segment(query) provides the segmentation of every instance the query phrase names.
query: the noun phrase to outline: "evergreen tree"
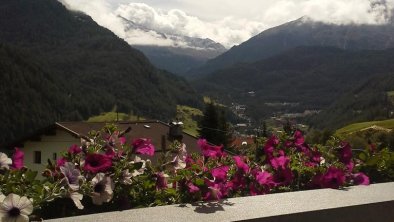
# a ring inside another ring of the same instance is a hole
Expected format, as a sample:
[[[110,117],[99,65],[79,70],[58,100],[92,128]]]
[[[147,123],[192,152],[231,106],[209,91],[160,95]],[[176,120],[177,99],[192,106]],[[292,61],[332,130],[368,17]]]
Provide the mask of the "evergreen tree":
[[[199,128],[198,132],[200,137],[205,139],[209,142],[218,145],[222,144],[226,147],[229,143],[231,134],[229,132],[229,126],[226,120],[225,114],[224,110],[221,110],[216,106],[212,103],[207,103],[204,111],[203,116],[198,123]]]

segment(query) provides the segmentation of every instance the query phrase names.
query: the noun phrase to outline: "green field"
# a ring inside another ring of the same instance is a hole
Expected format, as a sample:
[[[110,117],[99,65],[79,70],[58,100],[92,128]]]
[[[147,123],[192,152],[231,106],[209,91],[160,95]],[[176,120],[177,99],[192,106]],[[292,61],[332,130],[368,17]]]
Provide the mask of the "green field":
[[[339,135],[349,134],[355,132],[362,130],[369,127],[375,126],[382,127],[388,129],[394,129],[394,119],[388,119],[390,120],[378,121],[364,122],[352,124],[344,127],[336,131],[336,134]]]
[[[131,121],[144,120],[144,118],[139,117],[123,113],[109,112],[105,112],[107,113],[101,113],[100,115],[91,117],[86,121],[89,122],[114,122],[118,120],[119,121]]]
[[[198,136],[198,128],[196,119],[203,115],[202,111],[198,109],[187,106],[183,106],[179,105],[177,107],[177,114],[176,118],[180,121],[184,122],[183,123],[184,132],[188,133],[194,136]],[[89,122],[114,122],[118,120],[119,121],[134,121],[145,120],[145,118],[135,116],[123,113],[117,113],[113,111],[111,112],[107,112],[99,114],[101,115],[91,117],[86,121]]]
[[[183,106],[179,105],[177,107],[177,118],[178,120],[183,122],[183,128],[185,132],[190,134],[194,136],[197,136],[198,134],[198,128],[196,118],[201,117],[203,114],[201,110],[187,106]]]

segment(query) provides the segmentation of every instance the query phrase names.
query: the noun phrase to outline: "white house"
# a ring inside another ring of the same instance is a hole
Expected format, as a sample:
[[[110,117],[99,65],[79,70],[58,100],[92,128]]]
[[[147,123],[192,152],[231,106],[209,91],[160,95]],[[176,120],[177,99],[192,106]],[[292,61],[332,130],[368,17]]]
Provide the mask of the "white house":
[[[38,130],[32,134],[7,146],[8,152],[15,147],[19,147],[25,154],[24,159],[25,166],[35,171],[42,172],[49,159],[54,161],[61,157],[61,152],[66,152],[69,147],[74,144],[80,145],[81,138],[86,138],[88,134],[91,130],[101,130],[107,123],[99,122],[94,123],[88,122],[57,122],[52,125]],[[201,152],[197,146],[197,138],[182,131],[181,125],[176,124],[167,124],[160,121],[153,120],[149,121],[127,122],[119,122],[115,123],[121,132],[129,128],[131,129],[126,135],[128,143],[131,143],[131,139],[138,138],[150,138],[155,147],[156,154],[161,153],[167,149],[169,144],[175,140],[181,141],[187,145],[187,152]],[[157,160],[158,155],[153,156],[155,157],[150,158],[153,162]]]

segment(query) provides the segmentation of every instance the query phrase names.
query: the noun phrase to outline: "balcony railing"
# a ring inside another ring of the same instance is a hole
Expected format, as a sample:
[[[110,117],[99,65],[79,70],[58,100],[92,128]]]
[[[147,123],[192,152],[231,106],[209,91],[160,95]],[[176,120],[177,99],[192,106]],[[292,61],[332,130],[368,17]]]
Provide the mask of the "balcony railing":
[[[279,222],[283,221],[324,222],[364,222],[362,221],[370,222],[374,221],[385,222],[390,222],[394,221],[394,183],[382,183],[365,186],[360,186],[347,188],[343,190],[325,189],[282,193],[258,196],[235,198],[228,199],[217,202],[205,202],[181,205],[175,205],[138,209],[65,218],[54,219],[48,221],[59,222],[85,221],[102,222],[115,221],[119,222],[140,221],[158,222],[163,221],[199,222],[204,221],[214,222],[227,221],[240,221]]]

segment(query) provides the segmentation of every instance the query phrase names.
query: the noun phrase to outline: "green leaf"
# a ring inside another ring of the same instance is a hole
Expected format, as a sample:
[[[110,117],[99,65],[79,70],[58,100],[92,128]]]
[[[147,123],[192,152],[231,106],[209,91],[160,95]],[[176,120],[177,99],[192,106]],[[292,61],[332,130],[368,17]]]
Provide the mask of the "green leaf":
[[[198,186],[203,186],[204,184],[204,180],[199,178],[198,177],[195,181],[195,184]]]
[[[359,155],[359,159],[365,162],[366,160],[367,162],[368,156],[365,152],[361,152]]]
[[[34,180],[36,177],[38,173],[39,172],[28,170],[25,174],[25,176],[26,180],[30,182],[34,181]]]

